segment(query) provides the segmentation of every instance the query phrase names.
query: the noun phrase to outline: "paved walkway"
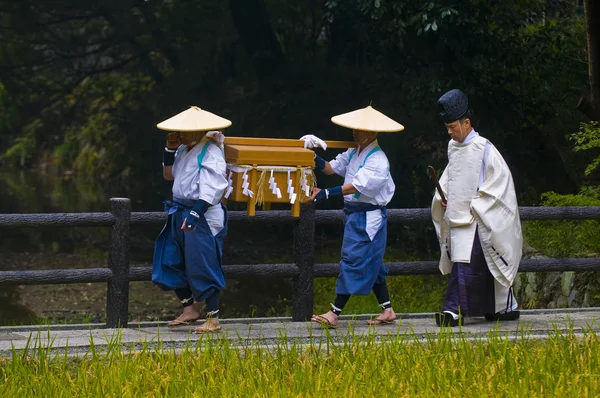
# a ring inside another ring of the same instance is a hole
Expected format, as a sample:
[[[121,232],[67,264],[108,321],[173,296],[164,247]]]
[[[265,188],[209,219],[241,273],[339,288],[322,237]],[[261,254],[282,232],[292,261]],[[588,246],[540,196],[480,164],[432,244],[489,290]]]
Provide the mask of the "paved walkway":
[[[306,344],[326,341],[341,342],[357,339],[367,335],[374,335],[378,339],[394,338],[400,335],[410,339],[436,338],[440,331],[433,319],[433,313],[399,314],[399,319],[395,325],[369,327],[366,323],[368,315],[342,317],[337,330],[324,330],[318,324],[309,322],[291,322],[290,318],[222,319],[223,332],[210,337],[221,336],[236,345],[245,346],[282,344],[282,342]],[[19,350],[36,347],[47,347],[51,341],[51,350],[62,352],[68,346],[68,352],[75,355],[85,353],[93,343],[95,349],[104,350],[111,344],[119,343],[128,349],[138,349],[144,347],[155,349],[160,341],[161,348],[178,349],[207,337],[191,333],[194,326],[189,326],[172,329],[167,328],[165,323],[154,323],[144,322],[122,329],[106,329],[100,324],[0,327],[0,356],[10,356],[13,348]],[[482,318],[468,319],[464,327],[451,329],[453,333],[468,337],[484,336],[491,331],[501,331],[502,336],[518,338],[524,334],[534,338],[544,338],[557,332],[573,330],[576,334],[592,330],[600,335],[600,308],[564,310],[526,310],[521,312],[521,319],[516,322],[495,323],[487,322]]]

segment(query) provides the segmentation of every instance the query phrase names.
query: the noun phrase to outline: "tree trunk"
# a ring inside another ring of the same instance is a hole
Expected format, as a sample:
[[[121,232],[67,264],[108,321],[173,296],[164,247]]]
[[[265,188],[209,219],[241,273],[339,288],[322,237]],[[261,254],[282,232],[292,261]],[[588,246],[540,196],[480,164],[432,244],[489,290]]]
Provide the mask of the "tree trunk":
[[[584,6],[586,23],[588,54],[590,93],[589,99],[584,97],[580,98],[577,107],[580,111],[587,115],[592,120],[600,120],[600,0],[584,0]]]
[[[234,24],[261,86],[271,90],[279,87],[287,73],[285,57],[272,27],[270,19],[264,0],[229,0],[230,9]]]

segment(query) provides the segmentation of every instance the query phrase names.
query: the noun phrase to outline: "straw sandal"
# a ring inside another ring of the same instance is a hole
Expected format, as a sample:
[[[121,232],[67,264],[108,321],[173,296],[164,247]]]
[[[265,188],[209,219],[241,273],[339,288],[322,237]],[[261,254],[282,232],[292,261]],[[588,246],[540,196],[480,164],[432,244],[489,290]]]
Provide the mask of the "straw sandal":
[[[378,319],[372,320],[368,320],[367,323],[369,325],[377,326],[378,325],[390,325],[395,323],[396,319],[392,320],[385,320],[377,318]]]
[[[194,329],[193,332],[198,334],[211,333],[215,333],[221,331],[221,327],[220,324],[213,325],[212,319],[216,319],[218,323],[218,318],[213,316],[218,314],[218,309],[217,311],[209,312],[206,319],[205,323]]]
[[[337,329],[338,327],[337,323],[335,324],[325,317],[320,315],[312,315],[311,320],[313,322],[319,323],[320,325],[330,329]]]
[[[212,322],[205,322],[204,324],[194,329],[193,332],[197,334],[213,333],[220,332],[222,329],[220,325],[219,325],[212,327],[208,325],[212,325]]]
[[[198,316],[198,318],[186,320],[182,320],[176,319],[171,321],[166,325],[170,328],[173,328],[183,326],[188,326],[194,324],[199,318]]]

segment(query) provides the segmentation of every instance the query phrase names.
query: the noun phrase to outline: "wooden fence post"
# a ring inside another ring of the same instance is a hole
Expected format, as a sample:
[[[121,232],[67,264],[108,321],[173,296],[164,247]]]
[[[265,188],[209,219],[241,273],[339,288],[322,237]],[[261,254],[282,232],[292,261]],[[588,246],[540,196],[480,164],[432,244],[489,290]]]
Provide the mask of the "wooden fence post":
[[[305,321],[310,320],[313,311],[314,293],[313,285],[314,277],[314,255],[315,219],[314,221],[315,208],[314,204],[310,204],[301,206],[300,218],[294,226],[294,262],[301,272],[293,280],[292,315],[293,321]]]
[[[130,226],[131,208],[130,199],[126,198],[110,198],[110,211],[115,218],[115,222],[110,228],[108,263],[108,268],[113,272],[113,279],[108,283],[107,292],[107,317],[106,326],[110,328],[127,327],[128,319],[129,273]]]

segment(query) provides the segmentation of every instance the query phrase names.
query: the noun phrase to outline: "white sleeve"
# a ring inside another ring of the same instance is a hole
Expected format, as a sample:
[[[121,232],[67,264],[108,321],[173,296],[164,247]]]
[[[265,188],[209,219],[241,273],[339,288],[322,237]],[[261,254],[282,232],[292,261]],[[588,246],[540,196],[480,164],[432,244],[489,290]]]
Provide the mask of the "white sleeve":
[[[340,176],[345,177],[347,167],[349,163],[351,150],[352,152],[356,149],[349,149],[344,152],[337,155],[335,159],[331,160],[329,163],[335,173]]]
[[[202,161],[202,166],[199,171],[198,186],[199,184],[199,199],[203,200],[213,205],[218,204],[220,201],[228,184],[226,176],[226,163],[221,151],[217,145],[211,145],[207,151]]]
[[[442,201],[441,196],[435,187],[435,193],[432,200],[431,211],[432,215],[432,219],[436,232],[439,241],[441,236],[441,232],[445,209],[442,206]],[[443,172],[439,180],[439,183],[443,191],[445,197],[447,197],[448,166],[446,167]]]
[[[497,149],[491,144],[489,153],[485,163],[484,174],[479,190],[479,195],[484,196],[486,195],[495,198],[502,198],[503,194],[508,190],[514,190],[514,185],[509,167]]]
[[[373,197],[383,189],[391,177],[389,170],[389,164],[386,156],[382,153],[381,155],[377,154],[369,157],[363,167],[355,175],[351,183],[360,193],[370,197]]]

